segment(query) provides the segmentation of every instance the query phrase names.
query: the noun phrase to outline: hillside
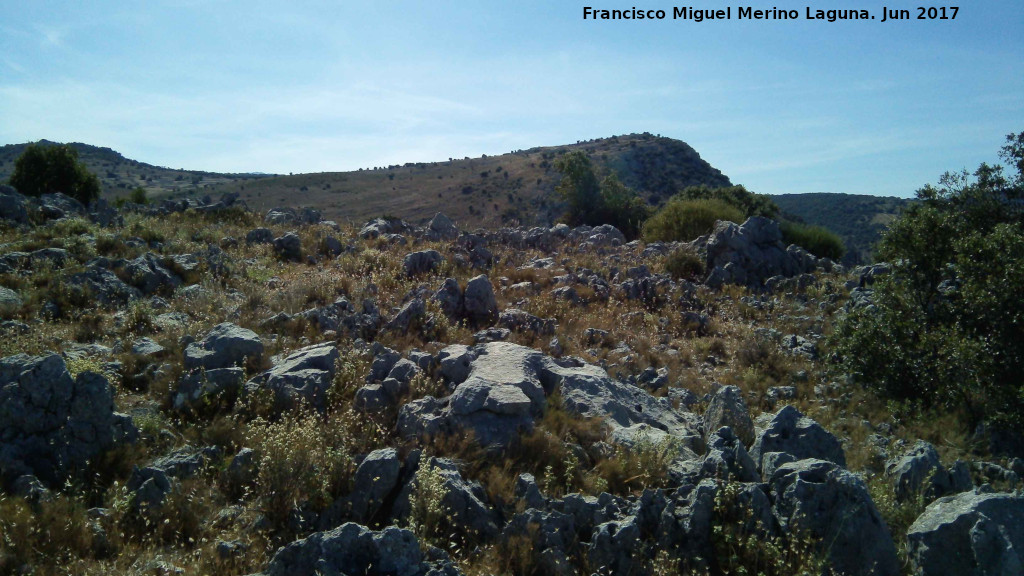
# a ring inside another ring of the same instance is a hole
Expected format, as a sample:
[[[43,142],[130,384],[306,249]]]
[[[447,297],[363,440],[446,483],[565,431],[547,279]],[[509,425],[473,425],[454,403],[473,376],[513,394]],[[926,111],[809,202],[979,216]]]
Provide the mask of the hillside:
[[[635,134],[600,139],[569,145],[518,150],[504,155],[450,160],[446,162],[415,163],[348,172],[305,174],[267,178],[252,182],[237,181],[214,186],[215,191],[237,191],[250,207],[264,211],[272,207],[306,205],[318,207],[328,219],[357,222],[385,214],[421,222],[442,210],[463,227],[491,226],[518,222],[525,224],[549,224],[562,212],[553,193],[561,175],[554,167],[555,157],[580,148],[588,153],[601,172],[615,171],[626,184],[642,193],[650,202],[657,204],[685,186],[700,184],[715,186],[731,185],[728,178],[701,158],[693,148],[681,141],[647,134]]]
[[[776,194],[772,198],[786,217],[807,223],[826,227],[840,236],[847,247],[847,254],[842,261],[847,264],[871,262],[873,247],[885,229],[911,200],[902,198],[834,193]]]
[[[112,149],[80,143],[69,143],[78,152],[79,158],[100,180],[104,197],[115,198],[126,195],[133,189],[140,186],[146,189],[151,198],[175,193],[200,192],[205,194],[212,187],[240,181],[246,181],[264,176],[259,174],[226,174],[159,167],[127,158]],[[6,182],[13,171],[15,162],[29,144],[24,143],[0,146],[0,182]],[[56,144],[42,139],[41,144]]]
[[[218,202],[85,210],[71,203],[32,199],[0,186],[0,535],[0,575],[137,574],[456,576],[559,574],[877,574],[969,574],[971,569],[945,569],[953,560],[978,558],[979,573],[1012,573],[999,550],[1019,550],[1022,460],[990,457],[981,447],[994,438],[960,421],[956,413],[908,411],[838,371],[830,333],[856,308],[873,303],[869,284],[889,267],[847,272],[785,247],[773,221],[709,235],[695,247],[704,271],[673,276],[667,246],[629,242],[612,227],[500,228],[467,233],[440,216],[423,228],[385,219],[358,226],[278,220]],[[978,542],[972,527],[983,512],[994,539]],[[879,568],[862,571],[866,557]]]

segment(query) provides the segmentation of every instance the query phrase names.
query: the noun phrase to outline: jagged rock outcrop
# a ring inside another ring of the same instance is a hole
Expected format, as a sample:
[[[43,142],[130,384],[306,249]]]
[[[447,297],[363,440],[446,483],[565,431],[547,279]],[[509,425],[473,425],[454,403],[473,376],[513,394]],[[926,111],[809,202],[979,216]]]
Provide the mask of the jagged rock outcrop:
[[[184,365],[187,372],[197,369],[208,370],[233,367],[242,365],[250,358],[258,358],[262,356],[264,348],[259,336],[255,332],[227,322],[215,326],[202,340],[189,344],[186,348],[184,355]]]
[[[353,339],[358,338],[371,339],[375,337],[383,323],[383,319],[375,303],[370,298],[363,301],[361,311],[357,312],[355,306],[347,299],[342,296],[329,305],[304,311],[300,315],[315,325],[322,332],[333,331],[340,334],[344,334]]]
[[[872,501],[864,483],[860,478],[832,462],[814,459],[804,459],[782,465],[772,474],[769,483],[774,500],[773,509],[782,529],[790,534],[812,538],[828,558],[828,563],[837,573],[853,576],[894,576],[900,573],[895,547],[889,529]]]
[[[263,576],[309,576],[355,574],[370,576],[456,576],[460,573],[443,552],[436,549],[429,549],[426,554],[421,550],[420,542],[411,531],[392,526],[377,532],[355,523],[347,523],[332,530],[317,533],[283,547],[275,553]]]
[[[127,442],[134,442],[138,433],[130,418],[114,411],[114,389],[104,376],[91,372],[83,372],[72,378],[62,357],[56,354],[34,357],[20,354],[0,360],[0,484],[6,484],[25,474],[31,474],[53,487],[58,487],[100,453]]]
[[[969,470],[961,467],[955,472],[946,469],[940,462],[938,453],[934,446],[927,442],[919,440],[903,454],[886,464],[886,473],[892,480],[897,498],[902,501],[913,498],[920,494],[929,500],[955,492],[962,492],[972,489],[972,483]]]
[[[968,576],[1024,574],[1024,498],[1017,494],[1005,494],[966,492],[941,498],[930,504],[909,529],[907,535],[908,555],[916,573],[925,576],[953,574]]]
[[[724,221],[718,223],[712,233],[695,241],[694,246],[704,258],[708,273],[705,283],[715,288],[725,284],[736,284],[748,286],[755,289],[761,289],[765,281],[774,276],[789,277],[814,271],[817,264],[816,259],[804,249],[794,245],[787,247],[783,244],[781,232],[776,221],[761,217],[751,217],[741,225]]]
[[[735,386],[725,386],[716,391],[704,414],[704,426],[708,436],[723,427],[729,427],[736,436],[746,445],[752,445],[754,438],[754,426],[741,390]]]
[[[403,261],[403,269],[406,275],[410,277],[418,275],[435,270],[441,263],[444,260],[440,253],[435,250],[426,250],[407,254]]]
[[[546,404],[546,396],[558,390],[566,410],[579,416],[603,418],[613,430],[642,423],[670,433],[703,452],[695,417],[675,411],[666,399],[656,399],[637,387],[612,380],[604,370],[576,359],[555,359],[535,350],[507,342],[491,342],[470,349],[462,346],[448,348],[439,353],[440,373],[456,388],[450,397],[443,399],[429,397],[411,402],[403,407],[399,416],[399,430],[407,437],[453,430],[472,431],[480,445],[491,447],[507,446],[521,431],[530,429],[535,419],[541,415]]]
[[[72,275],[67,281],[67,285],[78,294],[78,298],[94,300],[102,306],[107,307],[123,306],[131,301],[142,297],[142,292],[136,288],[125,283],[107,268],[98,263],[90,263],[83,272]]]
[[[324,343],[310,346],[297,350],[275,363],[273,367],[261,373],[247,382],[245,386],[246,395],[257,395],[264,391],[269,392],[273,399],[275,411],[286,410],[303,403],[320,411],[325,410],[327,393],[332,383],[336,370],[335,363],[340,356],[337,346],[332,343]]]
[[[844,467],[846,463],[845,454],[838,439],[813,420],[806,417],[794,407],[787,405],[781,409],[773,416],[765,429],[758,434],[750,453],[762,474],[766,477],[770,477],[776,467],[784,462],[812,458],[827,460]]]

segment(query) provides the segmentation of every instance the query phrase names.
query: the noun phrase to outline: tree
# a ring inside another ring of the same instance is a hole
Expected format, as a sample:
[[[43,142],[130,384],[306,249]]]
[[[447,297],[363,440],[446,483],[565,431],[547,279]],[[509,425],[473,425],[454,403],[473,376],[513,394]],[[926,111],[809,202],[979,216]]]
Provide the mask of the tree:
[[[945,173],[937,186],[928,185],[917,192],[918,199],[891,226],[879,245],[879,257],[891,263],[892,272],[875,285],[873,307],[854,310],[838,323],[833,340],[845,371],[890,399],[963,412],[970,427],[984,421],[1008,429],[1024,424],[1024,331],[1024,221],[1023,133],[1010,136],[1000,155],[1018,174],[1006,178],[1002,166],[981,165],[974,173]]]
[[[613,173],[603,179],[600,186],[600,194],[599,223],[606,223],[614,225],[626,236],[630,238],[636,238],[640,233],[642,225],[649,216],[649,210],[647,204],[630,188],[621,182],[616,174]]]
[[[573,225],[593,225],[610,224],[616,227],[631,239],[638,236],[642,225],[649,213],[646,203],[631,189],[621,182],[614,172],[599,181],[592,164],[585,152],[578,150],[563,155],[556,160],[555,167],[564,174],[556,190],[567,203],[566,221]]]
[[[47,193],[62,192],[86,205],[100,197],[100,186],[98,178],[79,161],[77,150],[67,145],[56,145],[30,144],[15,162],[14,170],[9,180],[10,185],[29,196],[40,196]]]
[[[555,166],[562,174],[562,178],[555,191],[567,202],[567,218],[572,225],[593,224],[600,202],[600,186],[589,157],[581,149],[567,153],[555,160]]]

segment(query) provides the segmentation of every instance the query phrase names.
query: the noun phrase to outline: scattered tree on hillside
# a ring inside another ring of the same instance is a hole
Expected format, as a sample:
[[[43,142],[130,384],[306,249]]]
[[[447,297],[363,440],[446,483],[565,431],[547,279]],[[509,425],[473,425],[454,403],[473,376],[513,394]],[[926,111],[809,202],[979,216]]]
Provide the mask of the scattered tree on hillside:
[[[566,218],[571,225],[590,225],[611,224],[621,230],[627,237],[634,238],[639,234],[642,225],[649,213],[645,202],[631,189],[622,183],[614,172],[599,182],[591,161],[585,152],[578,150],[559,156],[554,165],[564,175],[555,190],[568,203]]]
[[[1001,166],[981,165],[972,175],[966,172],[944,174],[937,187],[928,185],[916,193],[920,201],[908,207],[885,234],[878,250],[881,258],[891,263],[892,273],[875,284],[873,307],[854,310],[838,324],[834,339],[844,369],[856,379],[898,401],[962,412],[971,427],[984,421],[1007,429],[1024,424],[1024,303],[1024,203],[1024,134],[1010,135],[1000,154],[1018,174],[1007,178]]]
[[[87,204],[99,198],[100,186],[98,178],[79,161],[77,150],[67,145],[46,146],[39,144],[30,144],[15,163],[14,170],[9,180],[10,185],[29,196],[40,196],[47,193],[61,192]]]

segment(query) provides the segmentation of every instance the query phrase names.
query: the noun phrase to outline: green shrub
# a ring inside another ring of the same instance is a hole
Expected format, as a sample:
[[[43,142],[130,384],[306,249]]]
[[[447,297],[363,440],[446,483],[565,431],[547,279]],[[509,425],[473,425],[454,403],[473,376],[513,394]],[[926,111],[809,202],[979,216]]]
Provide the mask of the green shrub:
[[[1024,265],[1024,174],[1008,179],[1002,175],[1002,168],[982,164],[972,178],[966,173],[944,175],[938,188],[928,186],[918,192],[919,202],[907,209],[882,239],[878,255],[891,263],[892,271],[874,286],[873,307],[852,311],[837,324],[832,340],[844,371],[887,398],[928,408],[938,407],[963,416],[968,430],[983,422],[1010,429],[1024,425],[1024,387],[1019,376],[1024,369]],[[1002,156],[1020,169],[1021,146],[1004,148]],[[1024,142],[1024,133],[1009,138],[1011,142]]]
[[[678,248],[669,254],[665,263],[665,269],[674,279],[681,280],[698,280],[704,277],[705,271],[705,264],[698,254],[692,250],[687,248]]]
[[[744,214],[737,208],[719,199],[706,199],[690,200],[674,197],[666,205],[647,220],[643,227],[643,237],[646,242],[667,241],[691,241],[712,231],[717,221],[722,220],[740,223],[745,220]]]
[[[738,209],[747,217],[760,216],[772,219],[776,218],[779,212],[779,208],[769,196],[750,192],[742,186],[736,186],[717,188],[712,188],[706,185],[687,187],[672,197],[684,200],[720,200]]]
[[[100,197],[100,186],[98,178],[88,170],[84,164],[79,162],[77,150],[67,145],[48,146],[41,144],[30,144],[15,162],[14,170],[9,180],[10,184],[20,192],[29,196],[40,196],[47,193],[62,192],[86,205]]]
[[[788,244],[795,244],[805,249],[812,254],[820,258],[829,258],[837,262],[845,253],[845,247],[840,237],[822,226],[810,225],[786,221],[781,221],[780,226],[784,242]]]

